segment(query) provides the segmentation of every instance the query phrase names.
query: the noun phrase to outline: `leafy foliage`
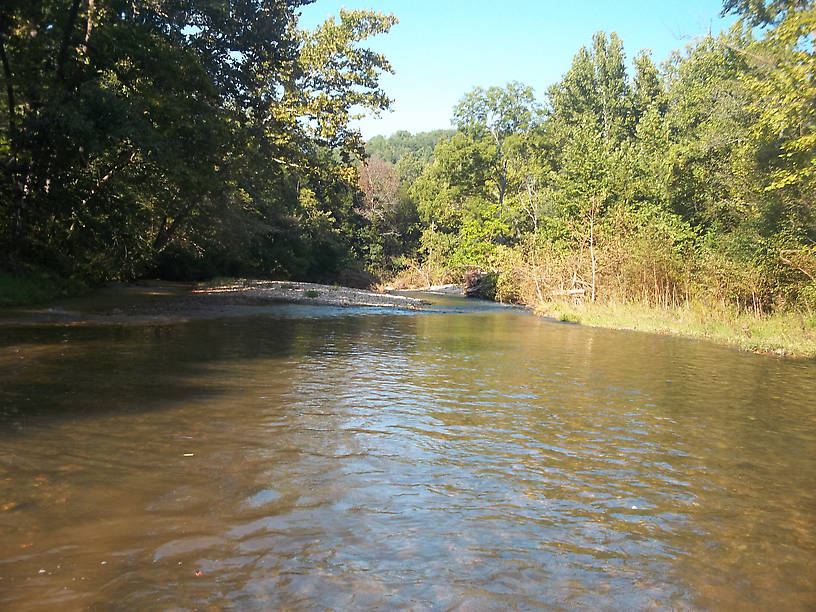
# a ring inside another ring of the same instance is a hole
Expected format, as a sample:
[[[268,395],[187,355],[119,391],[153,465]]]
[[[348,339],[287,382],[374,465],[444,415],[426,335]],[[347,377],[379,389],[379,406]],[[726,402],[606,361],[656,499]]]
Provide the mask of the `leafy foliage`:
[[[355,213],[356,160],[364,155],[360,134],[348,123],[361,111],[379,112],[390,104],[378,84],[379,75],[391,69],[385,57],[360,46],[367,37],[387,32],[396,18],[366,11],[343,11],[311,32],[297,28],[297,10],[307,0],[207,0],[132,2],[112,0],[22,2],[13,0],[0,7],[0,62],[5,99],[0,118],[0,250],[4,255],[3,267],[20,270],[32,265],[93,279],[126,278],[153,272],[175,277],[246,273],[319,277],[335,273],[359,252],[359,227],[366,222]]]
[[[453,111],[457,134],[437,145],[432,159],[409,189],[423,226],[422,249],[428,267],[442,276],[474,267],[500,272],[497,295],[536,303],[560,299],[632,302],[668,307],[699,302],[713,308],[730,307],[756,314],[776,309],[813,308],[816,223],[814,212],[814,128],[816,121],[813,53],[808,38],[815,33],[813,3],[793,1],[761,2],[726,2],[725,11],[734,10],[744,18],[729,32],[699,41],[658,69],[644,50],[633,59],[634,77],[628,77],[622,41],[614,34],[595,33],[592,44],[579,50],[563,79],[549,90],[546,104],[537,103],[530,89],[518,83],[470,91]],[[752,26],[764,26],[764,38],[756,39]]]
[[[378,157],[397,165],[404,157],[410,156],[423,163],[427,163],[431,161],[434,149],[438,142],[449,137],[453,134],[453,130],[436,130],[414,134],[404,130],[400,130],[387,138],[381,135],[373,137],[366,144],[366,150],[369,155]]]
[[[404,265],[426,283],[451,279],[473,267],[496,272],[496,296],[531,302],[556,299],[637,302],[667,307],[700,303],[754,313],[816,308],[816,8],[806,0],[725,0],[723,10],[741,18],[729,32],[699,40],[658,68],[646,50],[634,56],[630,75],[622,42],[615,33],[597,32],[542,101],[522,82],[467,92],[453,110],[453,130],[377,137],[364,144],[351,122],[363,112],[379,113],[391,103],[378,84],[381,75],[392,70],[387,58],[363,46],[367,38],[388,32],[396,17],[368,11],[343,10],[310,32],[298,28],[298,8],[310,0],[43,0],[8,0],[0,6],[0,165],[0,267],[18,275],[39,267],[65,279],[105,280],[155,273],[172,278],[249,274],[310,279],[369,278],[362,268],[385,274]]]

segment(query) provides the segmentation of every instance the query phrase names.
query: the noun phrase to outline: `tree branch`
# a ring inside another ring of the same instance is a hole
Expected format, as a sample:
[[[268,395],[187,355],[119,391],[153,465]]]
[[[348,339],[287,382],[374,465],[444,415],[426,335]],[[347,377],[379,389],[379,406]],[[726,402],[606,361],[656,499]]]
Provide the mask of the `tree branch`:
[[[799,254],[799,251],[794,249],[785,249],[780,251],[780,258],[782,262],[793,267],[797,269],[809,277],[812,282],[816,282],[816,279],[813,274],[806,268],[802,265],[794,262],[786,256]]]
[[[88,11],[87,18],[85,35],[84,40],[84,45],[87,46],[92,31],[93,25],[93,19],[95,11],[95,0],[88,0]]]
[[[160,230],[153,243],[153,249],[159,253],[171,243],[177,230],[181,223],[183,223],[194,208],[194,204],[190,203],[181,210],[173,219],[168,227],[168,219],[165,215],[165,220]]]
[[[137,151],[133,150],[128,157],[127,152],[121,156],[119,161],[111,166],[107,173],[101,177],[91,189],[81,203],[81,207],[84,208],[87,204],[104,184],[110,180],[113,175],[123,170],[134,162],[137,155]],[[74,224],[71,225],[70,231],[74,230]]]

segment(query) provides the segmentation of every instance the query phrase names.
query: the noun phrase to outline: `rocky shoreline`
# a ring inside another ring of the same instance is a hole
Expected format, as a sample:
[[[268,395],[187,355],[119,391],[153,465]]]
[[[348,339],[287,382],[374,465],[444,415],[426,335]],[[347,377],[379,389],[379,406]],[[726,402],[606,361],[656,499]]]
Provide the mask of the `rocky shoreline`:
[[[423,300],[407,296],[341,286],[289,281],[242,280],[233,283],[211,287],[193,289],[192,294],[207,299],[218,299],[224,297],[236,302],[252,303],[277,302],[348,307],[369,307],[419,309],[428,303]]]
[[[48,307],[0,310],[0,326],[55,324],[59,325],[108,324],[141,324],[182,322],[188,320],[252,314],[274,304],[296,304],[350,308],[386,308],[408,310],[422,310],[429,302],[410,296],[332,285],[288,281],[240,280],[207,286],[178,283],[148,282],[109,286],[82,298],[68,299]]]

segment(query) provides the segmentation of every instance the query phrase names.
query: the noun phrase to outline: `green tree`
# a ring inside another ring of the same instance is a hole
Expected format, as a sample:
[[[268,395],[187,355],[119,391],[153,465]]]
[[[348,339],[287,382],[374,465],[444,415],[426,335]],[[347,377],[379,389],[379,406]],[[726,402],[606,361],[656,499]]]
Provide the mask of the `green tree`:
[[[597,32],[593,37],[592,49],[583,46],[574,58],[570,68],[562,81],[551,88],[549,92],[553,123],[562,128],[564,138],[568,138],[568,128],[582,124],[591,119],[602,133],[605,144],[613,147],[631,135],[634,125],[634,117],[622,43],[614,32],[608,36],[603,32]]]
[[[726,0],[723,12],[733,12],[741,16],[741,24],[746,28],[761,26],[767,29],[764,39],[731,46],[734,50],[743,55],[750,69],[745,74],[743,80],[747,88],[755,96],[752,107],[757,116],[752,132],[753,137],[779,149],[767,188],[789,203],[791,213],[796,209],[805,212],[808,218],[800,218],[801,223],[812,223],[816,208],[812,195],[816,186],[816,76],[816,7],[808,0]]]
[[[492,87],[485,90],[479,87],[466,94],[455,107],[453,113],[453,121],[459,131],[464,133],[474,141],[491,140],[494,147],[490,171],[495,188],[495,199],[500,211],[503,207],[507,188],[508,161],[504,150],[505,142],[509,138],[526,134],[537,124],[540,116],[540,110],[534,96],[533,89],[518,82],[510,82],[504,88]]]
[[[440,140],[451,137],[453,130],[435,130],[427,132],[421,132],[414,134],[404,130],[400,130],[387,138],[380,135],[374,137],[366,143],[366,150],[369,155],[376,156],[396,164],[406,155],[412,155],[424,163],[429,163],[432,159],[435,146]]]
[[[366,37],[388,31],[395,18],[364,11],[346,11],[310,32],[297,29],[297,8],[306,1],[210,0],[139,2],[112,0],[24,2],[13,0],[0,6],[0,62],[5,100],[0,128],[0,162],[5,170],[0,178],[0,244],[9,268],[34,263],[68,274],[105,278],[134,276],[153,268],[186,274],[196,267],[206,273],[237,266],[271,273],[315,268],[296,264],[296,252],[321,253],[308,245],[331,245],[335,257],[354,248],[354,163],[363,153],[362,139],[349,123],[359,111],[380,111],[389,101],[377,84],[380,73],[391,69],[384,57],[359,46]]]

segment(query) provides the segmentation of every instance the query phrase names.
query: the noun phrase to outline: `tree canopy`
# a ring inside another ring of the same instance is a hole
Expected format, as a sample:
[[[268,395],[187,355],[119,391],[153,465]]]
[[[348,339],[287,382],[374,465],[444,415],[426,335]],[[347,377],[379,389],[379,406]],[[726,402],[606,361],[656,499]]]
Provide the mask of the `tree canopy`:
[[[349,121],[361,112],[379,112],[391,103],[379,85],[379,75],[392,69],[385,57],[361,46],[365,38],[388,31],[397,19],[368,11],[345,11],[309,32],[298,27],[298,8],[308,3],[302,0],[160,0],[156,1],[84,0],[32,2],[13,0],[0,7],[0,55],[5,103],[0,113],[0,162],[6,170],[0,179],[0,239],[6,267],[19,268],[32,264],[98,279],[134,277],[151,271],[180,276],[240,270],[271,274],[319,275],[353,256],[357,217],[354,212],[356,161],[364,155],[363,141]]]

